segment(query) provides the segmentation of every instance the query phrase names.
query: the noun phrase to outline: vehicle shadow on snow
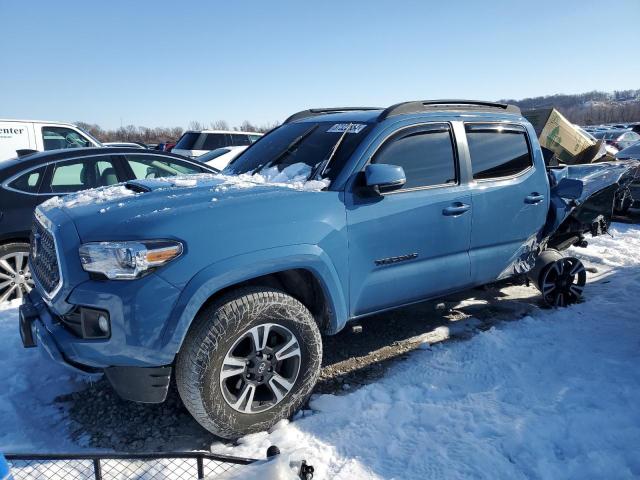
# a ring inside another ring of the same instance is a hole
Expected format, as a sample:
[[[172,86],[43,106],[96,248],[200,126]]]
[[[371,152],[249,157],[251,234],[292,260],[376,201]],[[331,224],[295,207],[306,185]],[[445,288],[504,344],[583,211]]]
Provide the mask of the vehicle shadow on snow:
[[[322,372],[315,393],[344,393],[381,378],[391,366],[408,358],[411,351],[428,342],[450,339],[466,339],[503,321],[516,321],[543,307],[538,291],[534,287],[495,285],[464,292],[431,302],[426,302],[369,317],[358,324],[362,326],[362,333],[354,333],[350,326],[337,335],[324,338],[324,354]],[[167,451],[208,449],[213,440],[220,440],[206,431],[191,417],[179,398],[175,384],[170,389],[167,400],[162,404],[139,404],[119,399],[106,380],[102,378],[84,390],[59,397],[56,401],[67,404],[72,440],[85,447],[110,449],[118,451]],[[593,279],[585,301],[589,301],[589,293],[599,295],[599,283],[607,283],[624,268],[604,278]]]

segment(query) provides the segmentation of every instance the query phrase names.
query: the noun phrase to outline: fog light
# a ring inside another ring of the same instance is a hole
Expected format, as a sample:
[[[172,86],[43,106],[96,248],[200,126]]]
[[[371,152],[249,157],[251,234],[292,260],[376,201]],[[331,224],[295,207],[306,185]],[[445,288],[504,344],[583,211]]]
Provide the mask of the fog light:
[[[104,315],[100,315],[98,319],[98,325],[101,331],[106,334],[109,332],[109,324],[108,320]]]
[[[82,307],[80,309],[82,337],[86,339],[105,339],[110,337],[110,326],[109,315],[106,311]]]

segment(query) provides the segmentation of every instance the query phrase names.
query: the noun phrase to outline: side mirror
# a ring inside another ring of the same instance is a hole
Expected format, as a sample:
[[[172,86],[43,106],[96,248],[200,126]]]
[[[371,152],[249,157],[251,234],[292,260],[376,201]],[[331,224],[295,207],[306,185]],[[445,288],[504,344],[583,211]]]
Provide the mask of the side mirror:
[[[367,186],[376,190],[381,193],[399,189],[406,183],[406,177],[402,167],[388,164],[369,164],[365,170],[365,177]]]
[[[554,193],[559,197],[573,200],[578,199],[582,196],[584,183],[582,181],[564,177],[560,181],[554,189]]]

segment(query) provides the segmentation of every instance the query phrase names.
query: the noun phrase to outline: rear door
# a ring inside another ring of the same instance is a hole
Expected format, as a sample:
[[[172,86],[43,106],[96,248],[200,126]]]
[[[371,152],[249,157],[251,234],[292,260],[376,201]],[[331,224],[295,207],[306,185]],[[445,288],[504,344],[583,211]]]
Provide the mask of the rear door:
[[[474,284],[483,284],[517,273],[524,262],[530,261],[538,234],[545,224],[549,205],[549,188],[543,161],[539,150],[535,162],[529,134],[520,124],[494,123],[466,123],[465,127],[473,177],[473,209],[470,250],[472,280]]]
[[[468,253],[471,223],[471,197],[467,185],[461,184],[458,165],[458,158],[451,126],[446,123],[430,123],[401,128],[383,141],[372,157],[371,162],[403,166],[408,181],[402,189],[383,194],[376,194],[363,187],[353,186],[346,199],[350,266],[350,304],[352,317],[420,300],[464,287],[470,282],[470,266]]]
[[[40,190],[41,194],[52,195],[71,193],[87,189],[112,185],[127,180],[121,173],[114,158],[108,155],[98,155],[96,156],[76,158],[52,163],[48,167],[44,182]]]

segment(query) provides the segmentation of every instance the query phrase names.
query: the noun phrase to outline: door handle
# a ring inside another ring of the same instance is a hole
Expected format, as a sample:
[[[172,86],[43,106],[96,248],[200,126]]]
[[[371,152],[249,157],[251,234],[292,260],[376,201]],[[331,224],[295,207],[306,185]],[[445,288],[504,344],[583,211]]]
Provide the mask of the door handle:
[[[470,209],[470,205],[459,202],[457,202],[452,205],[443,209],[442,213],[446,216],[455,216],[460,215],[466,212]]]
[[[544,199],[544,195],[542,195],[536,192],[535,192],[525,197],[525,203],[530,204],[537,204],[543,201]]]

